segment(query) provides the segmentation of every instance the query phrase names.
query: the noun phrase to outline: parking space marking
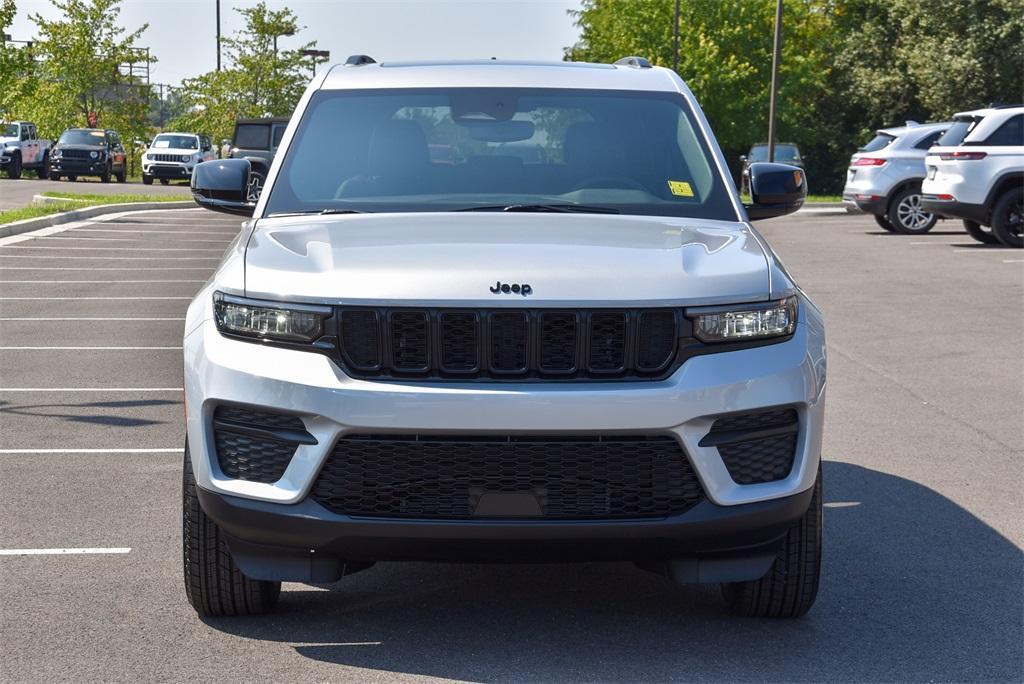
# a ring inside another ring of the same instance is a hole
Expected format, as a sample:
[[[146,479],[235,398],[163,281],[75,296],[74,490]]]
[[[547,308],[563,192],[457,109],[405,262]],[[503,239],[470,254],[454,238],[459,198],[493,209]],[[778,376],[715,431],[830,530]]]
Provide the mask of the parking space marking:
[[[1024,259],[1006,259],[1008,260],[1003,260],[1003,263],[1024,263]]]
[[[47,284],[57,284],[72,283],[76,284],[87,283],[105,284],[116,283],[202,283],[207,281],[198,279],[176,280],[161,280],[156,280],[0,280],[0,284],[30,283]]]
[[[151,350],[183,350],[182,346],[0,346],[0,351],[29,350],[35,351],[40,350],[68,350],[79,351],[88,350],[95,351],[100,350],[104,351]]]
[[[126,233],[155,234],[167,237],[171,237],[183,234],[218,235],[233,236],[237,235],[237,232],[215,231],[188,231],[176,230],[172,232],[161,230],[110,229],[89,228],[76,228],[70,232],[79,233],[85,232],[90,233],[114,233],[121,234]]]
[[[0,248],[11,249],[54,250],[107,251],[210,251],[221,253],[225,251],[223,248],[210,248],[198,247],[176,248],[158,248],[136,247],[90,247],[72,246],[68,247],[58,246],[4,245],[0,243]]]
[[[37,240],[74,241],[102,242],[119,241],[152,242],[157,241],[146,238],[131,237],[125,238],[101,237],[80,237],[73,235],[65,235],[63,236],[58,236],[38,237]],[[189,243],[214,243],[225,244],[231,241],[223,238],[221,239],[193,239],[175,240],[176,242]],[[164,234],[163,238],[170,237]]]
[[[164,257],[122,256],[80,256],[58,255],[31,255],[9,254],[0,254],[0,258],[39,259],[51,260],[56,259],[113,260],[130,260],[134,261],[145,260],[150,260],[169,261],[176,260],[197,261],[201,260],[218,261],[221,257],[209,256],[168,256]]]
[[[0,449],[0,454],[57,454],[64,453],[87,454],[110,454],[129,453],[133,454],[152,453],[181,453],[185,450],[179,446],[172,448],[95,448],[31,449]]]
[[[0,301],[95,301],[118,300],[190,300],[194,298],[183,296],[109,296],[107,297],[0,297]]]
[[[101,392],[116,393],[121,392],[125,393],[138,392],[178,393],[184,391],[184,387],[165,388],[121,387],[88,388],[76,387],[69,388],[0,388],[0,394],[7,392],[8,393],[22,392],[27,393],[46,393]]]
[[[43,270],[66,271],[134,271],[139,270],[143,271],[162,270],[209,270],[210,266],[180,267],[168,267],[158,266],[136,267],[96,267],[92,266],[74,267],[69,266],[61,267],[12,266],[8,266],[0,265],[0,270]]]
[[[0,317],[0,321],[184,321],[185,317]]]
[[[38,555],[72,555],[95,554],[126,554],[131,551],[131,547],[111,547],[107,548],[98,547],[94,548],[60,548],[38,549],[0,549],[0,555],[9,556]]]

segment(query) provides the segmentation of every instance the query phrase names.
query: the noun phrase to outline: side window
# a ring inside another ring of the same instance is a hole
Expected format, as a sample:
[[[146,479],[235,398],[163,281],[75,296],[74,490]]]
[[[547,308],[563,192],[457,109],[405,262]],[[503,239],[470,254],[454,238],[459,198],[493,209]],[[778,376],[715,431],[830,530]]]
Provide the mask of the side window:
[[[33,125],[29,125],[29,136],[30,140],[36,140],[37,138],[37,134],[36,127]]]
[[[928,135],[916,144],[914,145],[915,149],[919,149],[926,150],[935,145],[938,140],[945,132],[940,130]]]
[[[26,125],[22,125],[21,131],[20,140],[24,141],[28,141],[30,138],[30,128]]]
[[[283,137],[286,127],[284,124],[273,126],[273,132],[271,149],[276,149],[279,145]]]
[[[1024,114],[1019,114],[1012,117],[1005,122],[981,144],[992,146],[1024,146]]]

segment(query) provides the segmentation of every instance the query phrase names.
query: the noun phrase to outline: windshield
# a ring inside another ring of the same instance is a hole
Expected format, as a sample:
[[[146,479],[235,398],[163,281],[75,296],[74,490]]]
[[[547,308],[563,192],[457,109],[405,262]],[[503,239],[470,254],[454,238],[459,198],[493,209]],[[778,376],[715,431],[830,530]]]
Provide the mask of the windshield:
[[[16,124],[0,124],[0,137],[19,137],[19,126]]]
[[[316,92],[306,109],[267,201],[266,215],[305,211],[444,211],[540,204],[575,205],[635,214],[686,216],[738,220],[730,198],[687,104],[678,94],[590,90],[455,88]]]
[[[781,144],[775,144],[775,162],[799,162],[801,158],[798,149],[795,145]],[[764,162],[768,161],[768,145],[756,145],[751,148],[748,158],[750,162]]]
[[[199,149],[198,137],[191,135],[161,134],[154,139],[151,148]]]
[[[967,118],[958,118],[936,143],[937,146],[959,146],[971,131],[981,119],[981,117],[971,117]]]
[[[88,145],[99,146],[105,144],[105,133],[103,130],[83,129],[68,129],[60,137],[58,143],[66,145]]]

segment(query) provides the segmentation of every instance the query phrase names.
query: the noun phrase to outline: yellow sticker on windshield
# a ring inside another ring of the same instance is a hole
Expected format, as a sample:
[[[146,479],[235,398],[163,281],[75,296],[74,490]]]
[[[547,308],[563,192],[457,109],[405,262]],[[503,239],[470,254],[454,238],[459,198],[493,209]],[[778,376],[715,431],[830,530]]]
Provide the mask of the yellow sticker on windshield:
[[[668,180],[668,186],[672,195],[683,197],[694,197],[694,193],[689,183],[684,181],[672,180]]]

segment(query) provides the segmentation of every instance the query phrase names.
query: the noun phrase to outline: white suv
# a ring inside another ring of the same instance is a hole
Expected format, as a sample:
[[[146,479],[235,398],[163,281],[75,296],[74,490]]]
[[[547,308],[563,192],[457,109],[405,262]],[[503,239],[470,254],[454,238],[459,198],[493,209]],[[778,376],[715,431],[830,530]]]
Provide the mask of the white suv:
[[[199,163],[216,158],[210,139],[205,135],[189,133],[164,132],[156,136],[142,157],[143,183],[150,186],[156,178],[165,186],[172,180],[190,180],[193,168]]]
[[[938,220],[934,214],[924,211],[921,206],[921,183],[926,173],[924,161],[927,151],[950,126],[949,122],[922,124],[908,122],[905,126],[877,130],[874,138],[852,155],[842,196],[844,204],[873,215],[879,226],[888,231],[906,234],[918,234],[930,231]]]
[[[994,243],[998,241],[1007,246],[1019,248],[1024,247],[1022,232],[1022,200],[1024,196],[1024,106],[1004,106],[959,113],[954,116],[954,124],[926,156],[927,176],[922,186],[923,206],[928,210],[945,216],[963,219],[965,228],[971,236],[983,242]],[[983,230],[981,226],[991,226],[991,233]]]
[[[530,561],[537,560],[631,560],[683,582],[721,582],[733,607],[744,615],[796,617],[811,608],[819,585],[822,509],[820,464],[826,371],[823,318],[749,222],[798,210],[807,191],[803,170],[781,164],[751,164],[752,204],[742,205],[720,150],[692,93],[674,72],[635,58],[604,64],[481,62],[384,65],[360,55],[317,76],[296,107],[257,203],[246,202],[251,162],[232,158],[198,165],[191,180],[194,197],[204,207],[252,216],[188,311],[183,344],[187,434],[184,470],[183,561],[187,596],[200,615],[263,613],[278,599],[281,581],[330,582],[384,560]]]

